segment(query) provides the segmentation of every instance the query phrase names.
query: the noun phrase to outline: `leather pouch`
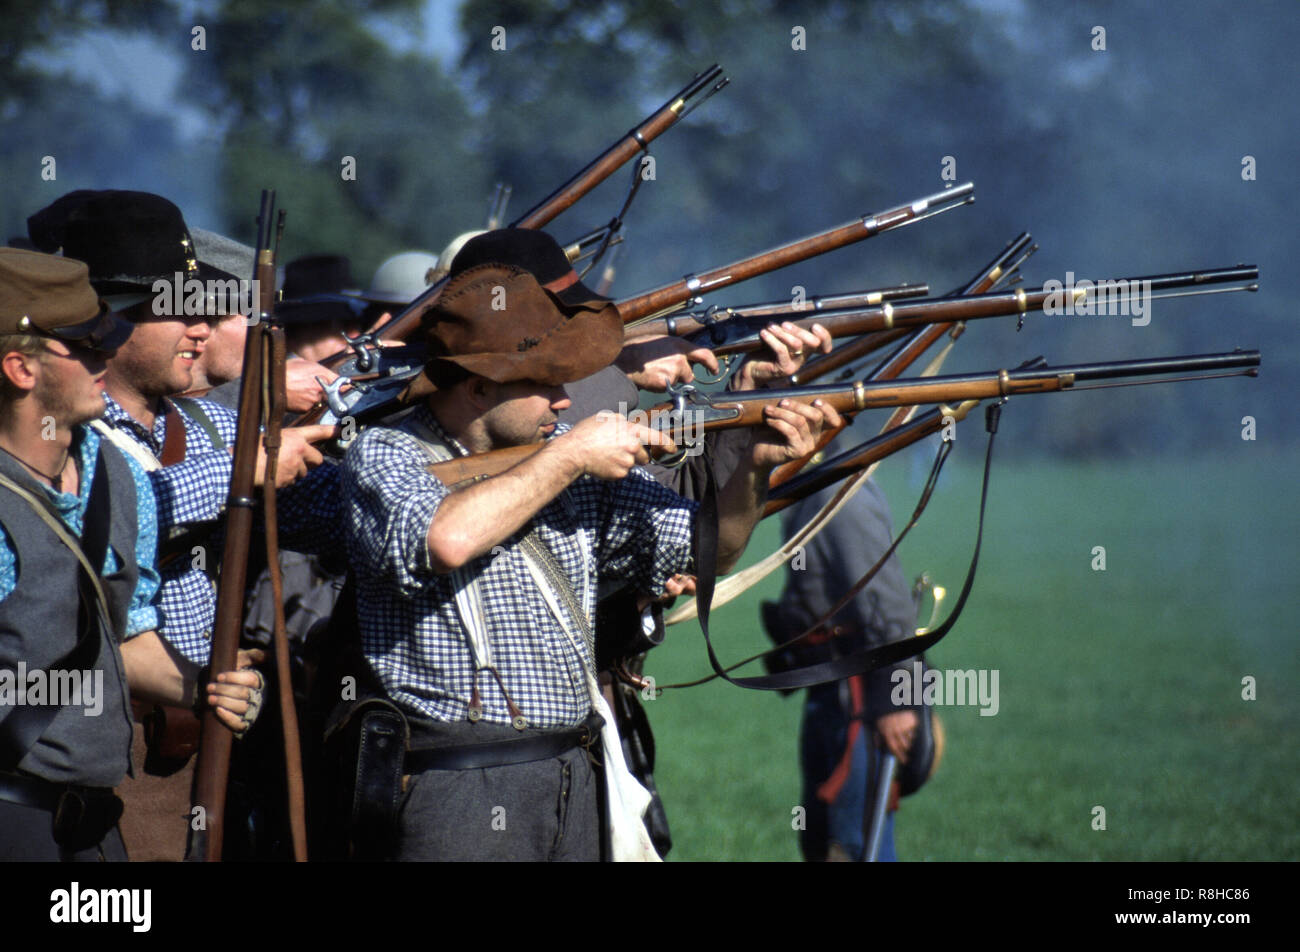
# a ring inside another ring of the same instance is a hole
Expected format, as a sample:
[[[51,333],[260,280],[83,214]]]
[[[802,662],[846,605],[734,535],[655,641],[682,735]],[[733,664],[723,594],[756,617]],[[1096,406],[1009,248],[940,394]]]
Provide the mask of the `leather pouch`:
[[[326,743],[339,759],[339,775],[344,785],[339,819],[346,824],[346,858],[357,860],[382,860],[390,856],[395,837],[398,811],[401,802],[404,761],[409,738],[409,727],[402,711],[385,697],[372,697],[356,702],[327,734]]]

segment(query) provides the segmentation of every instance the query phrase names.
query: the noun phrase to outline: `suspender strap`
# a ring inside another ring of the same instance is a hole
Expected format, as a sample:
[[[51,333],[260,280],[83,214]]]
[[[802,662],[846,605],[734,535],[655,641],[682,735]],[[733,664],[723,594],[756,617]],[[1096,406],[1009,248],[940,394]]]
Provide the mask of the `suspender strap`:
[[[182,410],[199,425],[206,435],[215,450],[223,450],[228,447],[213,423],[203,410],[201,404],[192,398],[184,397],[172,397],[169,401]],[[168,421],[168,431],[170,436],[171,418],[169,414]],[[164,465],[169,465],[165,458]],[[166,453],[166,447],[164,447],[164,458]]]

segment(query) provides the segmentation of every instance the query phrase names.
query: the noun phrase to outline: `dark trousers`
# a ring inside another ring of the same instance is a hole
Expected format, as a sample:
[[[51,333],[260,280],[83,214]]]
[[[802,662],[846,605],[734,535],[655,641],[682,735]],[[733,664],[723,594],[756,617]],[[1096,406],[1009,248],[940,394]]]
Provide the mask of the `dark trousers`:
[[[0,800],[0,862],[126,862],[127,856],[120,833],[115,826],[96,844],[83,849],[71,850],[59,846],[55,841],[53,833],[53,816],[50,811]]]
[[[459,770],[428,770],[408,777],[399,815],[396,860],[410,861],[600,861],[601,828],[598,810],[598,778],[584,749],[579,747],[551,759],[487,768]],[[431,741],[413,722],[413,742],[433,746],[451,746],[519,737],[512,727],[470,723],[438,725]]]
[[[878,767],[881,752],[873,745],[870,725],[861,724],[851,751],[847,748],[854,704],[846,697],[848,683],[838,682],[809,689],[801,729],[800,754],[806,825],[800,836],[800,844],[805,860],[815,863],[830,860],[862,861],[865,851],[864,818],[873,803],[869,782]],[[887,817],[879,861],[894,861],[893,816],[891,812]],[[844,771],[834,797],[827,800],[825,786],[837,770]]]

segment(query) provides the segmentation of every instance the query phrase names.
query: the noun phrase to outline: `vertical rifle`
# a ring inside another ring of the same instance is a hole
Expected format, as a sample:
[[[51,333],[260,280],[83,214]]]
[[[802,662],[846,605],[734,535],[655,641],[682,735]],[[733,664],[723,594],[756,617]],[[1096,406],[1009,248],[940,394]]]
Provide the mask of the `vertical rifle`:
[[[254,277],[259,293],[257,322],[247,329],[235,445],[227,507],[225,543],[220,574],[210,664],[213,673],[236,669],[246,585],[247,557],[253,524],[253,495],[261,413],[265,325],[274,309],[275,269],[272,242],[274,191],[262,190]],[[227,786],[233,735],[218,719],[210,706],[203,713],[195,779],[194,808],[187,860],[217,862],[221,859]]]
[[[283,420],[287,411],[286,382],[286,350],[284,330],[273,323],[264,331],[262,414],[266,460],[263,494],[267,563],[274,605],[273,620],[274,650],[285,759],[288,814],[295,862],[305,862],[307,858],[305,815],[305,796],[299,732],[291,673],[289,646],[285,622],[276,501],[276,478]],[[277,252],[283,229],[285,212],[279,214],[275,245]],[[272,283],[270,301],[262,303],[263,315],[274,310],[274,287]]]

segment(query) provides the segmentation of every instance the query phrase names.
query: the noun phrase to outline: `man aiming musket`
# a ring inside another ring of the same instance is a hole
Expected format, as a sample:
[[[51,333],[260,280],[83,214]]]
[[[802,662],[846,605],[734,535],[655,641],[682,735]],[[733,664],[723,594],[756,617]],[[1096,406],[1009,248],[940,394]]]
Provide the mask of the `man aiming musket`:
[[[558,244],[540,232],[514,230],[484,235],[467,244],[422,329],[430,357],[403,397],[417,407],[396,430],[373,426],[360,437],[343,463],[346,538],[356,582],[362,654],[380,690],[408,720],[411,740],[395,776],[407,776],[404,792],[394,792],[396,841],[389,855],[402,859],[596,859],[601,853],[596,777],[586,754],[603,734],[610,839],[614,858],[655,858],[638,816],[647,798],[623,769],[616,738],[594,713],[608,712],[596,686],[591,629],[598,580],[619,577],[652,594],[661,594],[670,575],[690,570],[693,506],[634,468],[649,459],[645,446],[672,449],[664,435],[608,413],[562,428],[554,416],[569,403],[562,386],[610,363],[623,345],[622,322],[610,301],[588,290],[565,263],[562,278],[539,282],[564,256]],[[718,563],[734,565],[760,516],[770,469],[807,451],[824,425],[839,423],[834,409],[781,402],[762,411],[767,427],[754,429],[747,456],[719,494]],[[454,491],[426,471],[431,462],[511,446],[538,448],[521,466]],[[494,260],[479,263],[475,244],[494,243]]]

